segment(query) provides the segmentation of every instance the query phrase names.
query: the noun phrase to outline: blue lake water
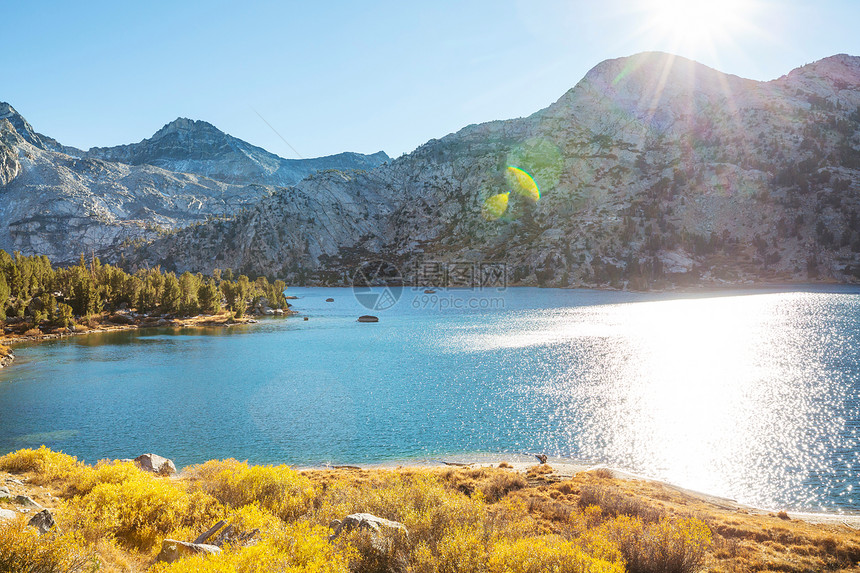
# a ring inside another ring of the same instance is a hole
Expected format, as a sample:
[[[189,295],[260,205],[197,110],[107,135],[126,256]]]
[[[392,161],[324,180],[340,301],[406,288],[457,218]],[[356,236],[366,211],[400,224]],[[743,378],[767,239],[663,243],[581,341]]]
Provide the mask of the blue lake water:
[[[0,453],[44,444],[86,460],[132,457],[150,451],[172,458],[181,466],[229,456],[254,463],[355,464],[468,455],[543,452],[554,456],[607,463],[689,487],[769,508],[860,510],[860,400],[860,288],[834,287],[796,290],[743,291],[683,296],[573,290],[510,288],[502,292],[441,291],[433,296],[407,289],[394,307],[373,313],[358,303],[350,289],[291,288],[294,308],[310,318],[265,319],[256,325],[226,329],[151,330],[94,335],[16,346],[17,362],[0,372]],[[370,312],[381,318],[378,324],[358,324],[355,317]]]

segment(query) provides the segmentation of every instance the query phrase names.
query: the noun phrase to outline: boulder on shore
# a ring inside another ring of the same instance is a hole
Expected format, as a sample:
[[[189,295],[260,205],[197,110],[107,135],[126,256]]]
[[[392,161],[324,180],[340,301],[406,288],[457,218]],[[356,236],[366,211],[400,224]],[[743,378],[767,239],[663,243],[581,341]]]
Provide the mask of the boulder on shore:
[[[168,476],[176,473],[176,468],[172,460],[163,457],[152,453],[148,453],[137,457],[132,461],[142,470],[154,473],[161,475]]]
[[[213,545],[186,542],[170,539],[165,539],[162,544],[162,548],[155,561],[161,562],[172,563],[184,557],[200,554],[217,554],[221,553],[221,548]]]

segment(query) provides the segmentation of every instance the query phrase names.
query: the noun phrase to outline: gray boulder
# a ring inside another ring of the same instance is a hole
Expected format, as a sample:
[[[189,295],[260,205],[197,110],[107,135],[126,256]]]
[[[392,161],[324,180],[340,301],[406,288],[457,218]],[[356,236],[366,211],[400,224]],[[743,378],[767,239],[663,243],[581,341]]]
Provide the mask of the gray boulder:
[[[14,497],[13,501],[18,504],[26,508],[42,510],[44,508],[39,504],[29,497],[24,495],[18,495]]]
[[[38,529],[41,535],[43,535],[49,532],[56,524],[54,519],[50,511],[45,509],[35,514],[28,522],[28,525],[32,526]]]
[[[330,525],[334,532],[328,539],[333,540],[342,534],[357,531],[365,533],[368,537],[369,544],[368,551],[364,556],[365,561],[370,560],[374,565],[374,570],[384,571],[388,573],[403,573],[408,570],[407,545],[409,534],[406,526],[401,523],[378,517],[368,513],[357,513],[346,516],[343,520],[334,520]]]
[[[4,486],[0,486],[0,499],[3,499],[11,497],[10,491],[9,491],[8,487]]]
[[[337,537],[343,532],[349,532],[355,529],[366,530],[376,534],[385,534],[395,532],[408,535],[408,529],[401,523],[381,518],[368,513],[358,513],[348,515],[342,520],[336,520],[332,522],[330,526],[334,531],[332,539]]]
[[[162,544],[162,548],[155,561],[161,562],[172,563],[184,557],[200,554],[217,554],[221,553],[221,548],[213,545],[198,543],[192,543],[169,539],[165,539]]]
[[[8,509],[0,508],[0,521],[11,520],[15,519],[18,514],[14,511]]]
[[[146,453],[134,459],[135,464],[142,470],[154,473],[161,475],[168,476],[176,473],[176,468],[172,460],[163,457],[152,453]]]

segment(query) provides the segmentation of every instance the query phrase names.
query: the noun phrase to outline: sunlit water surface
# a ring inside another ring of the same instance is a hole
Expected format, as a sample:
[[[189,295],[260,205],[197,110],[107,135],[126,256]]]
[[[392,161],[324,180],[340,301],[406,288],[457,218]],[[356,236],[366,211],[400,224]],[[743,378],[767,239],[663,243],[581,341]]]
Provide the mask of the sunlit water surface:
[[[233,457],[257,463],[371,463],[487,452],[546,452],[553,456],[607,463],[692,488],[771,508],[860,510],[858,451],[860,360],[860,290],[848,288],[740,292],[690,297],[524,288],[497,292],[441,291],[436,301],[410,290],[373,325],[354,321],[365,312],[348,289],[289,289],[301,298],[293,306],[311,318],[269,319],[251,327],[173,332],[153,330],[89,336],[16,347],[16,364],[0,372],[0,453],[44,444],[88,460],[131,457],[150,450],[172,458],[181,466],[214,458]],[[440,303],[463,308],[439,310]]]

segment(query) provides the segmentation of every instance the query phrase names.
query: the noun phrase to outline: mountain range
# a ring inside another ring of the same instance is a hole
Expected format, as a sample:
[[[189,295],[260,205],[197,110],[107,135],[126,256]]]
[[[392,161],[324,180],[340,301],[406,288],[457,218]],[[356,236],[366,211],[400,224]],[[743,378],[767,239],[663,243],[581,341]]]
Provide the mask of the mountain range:
[[[0,249],[47,256],[58,262],[71,262],[82,253],[99,255],[109,260],[122,243],[152,240],[175,229],[221,217],[229,217],[275,192],[279,186],[290,185],[317,171],[329,169],[371,169],[390,159],[382,152],[371,155],[347,153],[313,159],[287,160],[222,132],[209,123],[180,118],[164,126],[150,138],[135,144],[85,150],[67,146],[39,133],[8,103],[0,103]]]
[[[382,258],[413,277],[423,269],[487,263],[506,266],[509,284],[647,289],[693,284],[715,285],[789,281],[857,281],[860,277],[860,58],[842,54],[811,63],[768,83],[742,79],[677,56],[653,52],[601,62],[554,104],[527,117],[468,126],[392,161],[384,155],[343,154],[298,167],[201,122],[179,119],[139,144],[77,152],[33,131],[18,114],[0,111],[0,249],[11,245],[26,252],[74,254],[82,246],[121,258],[130,267],[159,264],[168,269],[208,272],[227,267],[248,274],[265,274],[304,284],[348,284],[358,264]],[[65,231],[74,241],[64,250],[52,237]]]

